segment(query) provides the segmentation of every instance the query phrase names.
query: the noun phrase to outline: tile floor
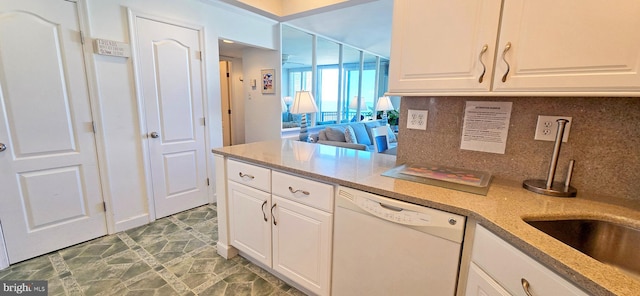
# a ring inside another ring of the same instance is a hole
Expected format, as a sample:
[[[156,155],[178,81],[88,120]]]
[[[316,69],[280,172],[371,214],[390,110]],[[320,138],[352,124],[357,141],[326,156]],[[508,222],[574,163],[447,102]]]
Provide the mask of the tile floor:
[[[259,267],[238,256],[227,261],[216,253],[217,231],[217,214],[215,205],[207,205],[166,217],[144,226],[93,240],[16,264],[0,272],[0,280],[48,280],[49,295],[205,295],[305,295]]]

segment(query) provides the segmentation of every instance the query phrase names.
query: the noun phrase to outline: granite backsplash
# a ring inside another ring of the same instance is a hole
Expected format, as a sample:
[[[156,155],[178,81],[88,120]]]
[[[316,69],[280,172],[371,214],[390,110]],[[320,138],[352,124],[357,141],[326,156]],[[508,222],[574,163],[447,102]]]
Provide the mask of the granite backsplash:
[[[546,179],[554,142],[533,140],[538,115],[569,116],[573,119],[568,141],[562,145],[555,181],[563,181],[566,175],[569,159],[575,159],[575,165],[572,185],[578,189],[578,195],[606,199],[610,197],[640,200],[640,98],[512,97],[403,97],[401,101],[399,129],[399,143],[397,153],[397,163],[432,163],[469,169],[487,171],[498,177],[519,181],[527,179]],[[462,131],[466,101],[508,101],[513,103],[505,154],[498,154],[465,150],[460,149]],[[428,110],[427,130],[406,129],[407,109]]]

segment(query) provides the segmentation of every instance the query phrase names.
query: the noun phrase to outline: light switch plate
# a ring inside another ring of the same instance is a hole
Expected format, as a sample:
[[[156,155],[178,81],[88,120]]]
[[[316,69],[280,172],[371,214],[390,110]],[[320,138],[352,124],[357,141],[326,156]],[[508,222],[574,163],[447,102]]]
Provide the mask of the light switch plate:
[[[565,119],[569,121],[565,126],[563,137],[563,142],[568,142],[569,133],[572,122],[572,117],[562,116],[547,116],[539,115],[538,118],[534,140],[552,141],[556,141],[555,140],[557,134],[558,126],[557,119]]]
[[[427,124],[428,111],[426,110],[410,110],[412,109],[408,110],[407,125],[407,129],[413,129],[426,130]]]

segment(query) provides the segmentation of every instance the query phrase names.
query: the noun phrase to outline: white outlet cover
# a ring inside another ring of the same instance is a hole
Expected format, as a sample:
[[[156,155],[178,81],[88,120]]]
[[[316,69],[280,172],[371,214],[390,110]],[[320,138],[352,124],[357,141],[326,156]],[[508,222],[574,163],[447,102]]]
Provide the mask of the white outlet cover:
[[[407,129],[411,129],[426,130],[427,125],[428,111],[426,110],[413,110],[409,109],[408,111],[407,120]]]
[[[557,119],[565,119],[569,121],[565,126],[562,142],[567,142],[568,140],[571,124],[572,126],[572,117],[562,116],[547,116],[539,115],[536,127],[535,135],[534,140],[551,141],[555,141],[557,133],[558,126]]]

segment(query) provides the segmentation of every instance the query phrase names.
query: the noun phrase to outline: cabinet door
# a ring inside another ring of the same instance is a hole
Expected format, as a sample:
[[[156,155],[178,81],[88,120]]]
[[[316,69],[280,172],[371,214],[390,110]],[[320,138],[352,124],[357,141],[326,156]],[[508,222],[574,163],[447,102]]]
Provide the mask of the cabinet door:
[[[405,0],[394,2],[391,57],[390,64],[389,93],[414,93],[458,91],[486,91],[490,89],[496,40],[500,15],[501,0],[477,0],[473,1],[463,0],[440,1],[432,0]],[[482,50],[486,44],[486,51]]]
[[[273,269],[313,292],[319,295],[329,295],[329,290],[331,259],[332,215],[328,213],[273,195],[274,208],[273,225]]]
[[[506,291],[497,283],[477,266],[473,263],[471,263],[468,276],[465,294],[465,296],[509,296],[510,294]]]
[[[230,181],[228,183],[229,215],[230,241],[232,245],[242,252],[267,266],[271,266],[271,237],[270,194],[265,192]]]
[[[637,31],[640,26],[640,0],[621,0],[612,5],[608,2],[600,0],[568,0],[564,1],[542,0],[533,1],[511,0],[504,4],[494,82],[494,90],[499,91],[631,91],[640,89],[640,38],[637,38]],[[512,48],[501,58],[505,45],[510,42]],[[507,62],[510,68],[504,83],[502,79],[507,71]]]

